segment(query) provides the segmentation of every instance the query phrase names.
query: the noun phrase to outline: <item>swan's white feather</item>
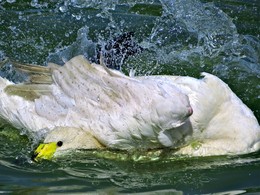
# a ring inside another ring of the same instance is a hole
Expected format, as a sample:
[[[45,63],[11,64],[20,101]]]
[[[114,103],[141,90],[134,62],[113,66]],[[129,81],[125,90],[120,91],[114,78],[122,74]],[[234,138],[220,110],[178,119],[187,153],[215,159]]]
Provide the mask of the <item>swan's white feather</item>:
[[[64,141],[64,145],[60,149],[86,148],[105,147],[122,149],[145,148],[155,148],[170,147],[179,149],[175,152],[180,154],[199,155],[241,154],[255,151],[260,148],[260,127],[252,112],[231,90],[225,83],[218,78],[210,74],[202,73],[203,79],[197,79],[189,77],[169,76],[128,77],[117,71],[108,69],[100,65],[90,63],[82,56],[78,56],[68,61],[63,67],[53,64],[49,64],[50,75],[53,82],[46,86],[46,92],[38,97],[30,100],[20,96],[7,94],[6,87],[10,89],[16,84],[0,77],[0,116],[18,128],[25,128],[32,132],[47,129],[48,133],[45,141]],[[193,110],[193,115],[189,117],[191,110],[190,105]],[[35,92],[39,90],[36,85]]]

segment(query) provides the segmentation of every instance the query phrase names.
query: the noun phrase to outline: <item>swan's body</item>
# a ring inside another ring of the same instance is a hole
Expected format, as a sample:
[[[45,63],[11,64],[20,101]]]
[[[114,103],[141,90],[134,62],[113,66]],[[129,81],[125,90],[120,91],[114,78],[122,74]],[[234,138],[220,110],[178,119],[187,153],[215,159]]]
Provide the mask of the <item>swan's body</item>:
[[[175,153],[194,155],[208,155],[239,154],[257,151],[260,147],[260,127],[251,110],[243,104],[241,100],[230,90],[228,86],[215,76],[204,73],[204,79],[196,79],[188,77],[160,76],[138,77],[130,78],[117,71],[108,70],[102,66],[90,64],[83,56],[77,56],[61,67],[51,63],[47,68],[43,68],[45,72],[51,79],[44,79],[44,84],[16,85],[6,79],[0,78],[0,116],[18,128],[24,128],[32,132],[46,130],[47,134],[44,142],[54,142],[63,141],[64,145],[57,150],[88,148],[106,148],[129,149],[140,148],[144,149],[170,147],[179,149]]]

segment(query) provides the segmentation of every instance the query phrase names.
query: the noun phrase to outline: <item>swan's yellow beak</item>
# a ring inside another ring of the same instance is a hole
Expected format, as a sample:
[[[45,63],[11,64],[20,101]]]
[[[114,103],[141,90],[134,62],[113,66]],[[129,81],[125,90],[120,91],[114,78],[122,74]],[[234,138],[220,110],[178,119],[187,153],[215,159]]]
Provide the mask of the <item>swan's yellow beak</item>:
[[[63,143],[60,141],[58,142],[42,143],[40,144],[34,152],[33,157],[32,155],[32,160],[36,161],[37,162],[38,162],[43,159],[50,160],[53,156],[57,148],[62,146]]]

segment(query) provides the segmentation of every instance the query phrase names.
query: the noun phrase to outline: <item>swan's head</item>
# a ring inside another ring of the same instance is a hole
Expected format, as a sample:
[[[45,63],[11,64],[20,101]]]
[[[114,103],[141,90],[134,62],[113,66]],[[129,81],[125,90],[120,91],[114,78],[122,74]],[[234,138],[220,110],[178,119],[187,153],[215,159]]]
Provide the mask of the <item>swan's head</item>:
[[[45,159],[50,160],[53,156],[61,154],[66,151],[69,151],[73,149],[94,149],[103,148],[104,146],[92,135],[86,131],[83,130],[79,128],[61,127],[56,127],[56,128],[49,132],[46,137],[44,141],[44,143],[40,144],[34,152],[32,159],[37,162],[41,160],[41,159]]]

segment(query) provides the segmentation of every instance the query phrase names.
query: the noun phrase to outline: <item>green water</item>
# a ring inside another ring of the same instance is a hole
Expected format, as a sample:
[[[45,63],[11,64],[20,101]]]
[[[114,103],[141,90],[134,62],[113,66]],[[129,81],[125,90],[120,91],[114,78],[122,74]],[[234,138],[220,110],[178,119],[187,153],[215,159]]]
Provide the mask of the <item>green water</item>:
[[[49,61],[59,63],[77,54],[83,54],[91,59],[95,54],[95,47],[96,43],[103,44],[113,37],[123,32],[135,31],[135,39],[146,49],[143,53],[127,60],[122,68],[126,73],[132,68],[136,69],[137,74],[176,74],[198,76],[200,72],[205,71],[213,73],[223,79],[254,112],[259,122],[260,119],[260,12],[260,6],[257,0],[244,1],[240,0],[224,1],[202,1],[188,0],[176,1],[172,0],[152,1],[82,1],[78,0],[70,1],[37,1],[0,1],[0,58],[8,57],[13,60],[27,63],[44,64]],[[122,152],[110,151],[77,151],[55,159],[38,163],[32,162],[30,158],[37,141],[34,136],[24,130],[17,130],[0,122],[0,193],[6,194],[89,193],[108,194],[129,193],[188,194],[199,194],[224,192],[260,194],[260,152],[241,156],[228,156],[200,158],[194,158],[175,156],[169,151],[149,153],[139,152],[130,154]],[[8,70],[0,74],[16,81],[21,80],[21,75]]]

